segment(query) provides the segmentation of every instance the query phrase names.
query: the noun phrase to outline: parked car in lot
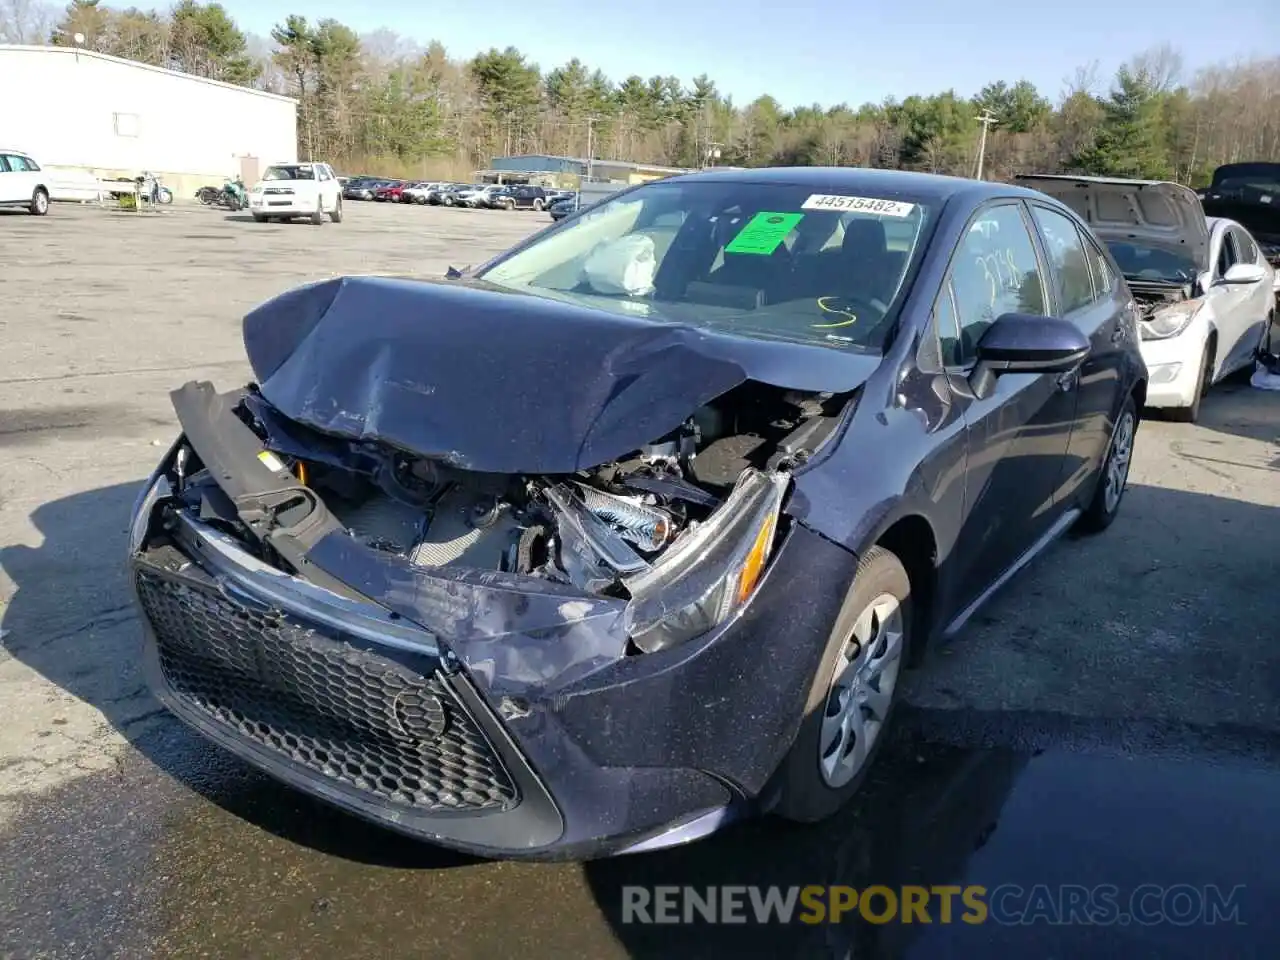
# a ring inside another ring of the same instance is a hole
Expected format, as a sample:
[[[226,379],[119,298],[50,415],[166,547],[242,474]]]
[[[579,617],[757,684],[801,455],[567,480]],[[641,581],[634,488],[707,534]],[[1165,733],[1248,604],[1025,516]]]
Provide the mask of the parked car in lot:
[[[442,185],[437,182],[419,181],[406,186],[403,190],[401,196],[402,201],[420,204],[427,204],[427,198],[432,191],[439,189]]]
[[[262,222],[274,219],[285,220],[306,217],[317,225],[322,224],[326,215],[336,224],[342,221],[342,191],[329,164],[309,161],[300,163],[274,164],[265,169],[261,180],[249,191],[249,208],[255,221]]]
[[[349,200],[370,201],[374,199],[374,192],[378,186],[382,185],[383,181],[370,177],[358,177],[350,179],[344,186],[342,194],[344,198]]]
[[[428,191],[426,195],[427,203],[433,205],[450,205],[452,194],[463,189],[468,189],[473,185],[452,183],[443,183],[433,189]]]
[[[1102,531],[1118,516],[1147,384],[1131,297],[1111,256],[1072,209],[1041,193],[1008,185],[881,170],[793,168],[692,174],[626,189],[454,280],[341,277],[292,290],[250,312],[242,327],[254,384],[227,392],[193,381],[172,394],[182,433],[145,486],[130,523],[131,574],[147,629],[146,670],[161,702],[204,735],[287,783],[403,833],[487,856],[584,857],[657,848],[701,837],[737,816],[770,811],[800,822],[827,818],[857,792],[886,737],[907,665],[956,632],[1021,568],[1067,530]],[[1080,290],[1068,249],[1080,250],[1089,291]]]
[[[553,221],[557,221],[563,219],[577,210],[577,202],[576,198],[565,198],[554,202],[550,205],[549,210],[550,215]]]
[[[522,185],[507,188],[498,195],[492,198],[490,202],[492,206],[498,207],[509,210],[527,210],[542,211],[549,203],[550,192],[543,187]]]
[[[48,212],[52,187],[47,175],[29,154],[12,148],[0,148],[0,207],[23,207],[32,215],[43,216]]]
[[[406,181],[396,180],[385,181],[375,188],[373,199],[378,202],[401,202],[403,190],[408,185]]]
[[[449,195],[450,205],[457,206],[464,206],[477,209],[491,206],[492,198],[504,188],[496,184],[486,184],[482,185],[472,185],[453,192]]]
[[[1197,420],[1202,398],[1211,386],[1238,370],[1251,370],[1275,312],[1273,270],[1243,225],[1218,217],[1207,218],[1195,193],[1189,187],[1167,182],[1064,176],[1031,175],[1018,178],[1018,182],[1053,196],[1074,209],[1106,243],[1137,303],[1143,355],[1151,376],[1145,402],[1184,422]],[[1085,290],[1083,265],[1076,263],[1071,272],[1076,296]]]

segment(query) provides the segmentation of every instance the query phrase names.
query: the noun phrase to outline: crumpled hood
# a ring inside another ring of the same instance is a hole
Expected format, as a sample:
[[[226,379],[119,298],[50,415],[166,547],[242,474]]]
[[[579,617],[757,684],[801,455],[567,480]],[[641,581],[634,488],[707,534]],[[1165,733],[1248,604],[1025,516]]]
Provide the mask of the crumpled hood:
[[[1151,245],[1181,252],[1191,257],[1201,272],[1209,267],[1209,232],[1199,198],[1190,188],[1172,182],[1064,175],[1021,175],[1014,179],[1018,184],[1047,194],[1070,208],[1085,221],[1101,240],[1140,240]]]
[[[571,473],[621,457],[673,430],[700,406],[749,379],[776,386],[815,392],[844,392],[860,386],[878,366],[881,358],[819,346],[744,338],[682,324],[654,322],[520,294],[498,292],[481,281],[439,282],[351,276],[298,288],[264,304],[244,317],[245,349],[264,398],[284,416],[325,433],[351,439],[377,440],[469,470],[509,473]]]

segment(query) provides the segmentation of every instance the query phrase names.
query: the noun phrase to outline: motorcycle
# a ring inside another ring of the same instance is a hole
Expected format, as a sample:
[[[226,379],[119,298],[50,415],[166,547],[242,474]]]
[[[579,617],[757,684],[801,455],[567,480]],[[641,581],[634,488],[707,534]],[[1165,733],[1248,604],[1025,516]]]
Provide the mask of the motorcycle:
[[[134,180],[139,184],[138,194],[142,200],[150,202],[154,205],[171,204],[173,200],[173,195],[169,188],[163,186],[157,177],[149,172],[145,171]]]
[[[248,208],[249,204],[248,195],[242,179],[237,178],[233,180],[228,180],[223,186],[218,202],[232,210],[240,210]]]

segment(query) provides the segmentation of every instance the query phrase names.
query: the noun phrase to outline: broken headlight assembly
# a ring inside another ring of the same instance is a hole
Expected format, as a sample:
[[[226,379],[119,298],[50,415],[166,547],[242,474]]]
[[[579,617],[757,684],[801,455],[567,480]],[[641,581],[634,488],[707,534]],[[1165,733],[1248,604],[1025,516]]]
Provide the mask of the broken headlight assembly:
[[[1167,339],[1181,334],[1191,323],[1204,305],[1204,299],[1190,299],[1157,309],[1139,322],[1140,337],[1145,340],[1158,340]]]
[[[666,649],[713,630],[743,608],[758,586],[776,541],[783,500],[790,482],[789,474],[749,470],[741,476],[727,500],[706,522],[687,532],[668,549],[661,562],[624,580],[631,595],[629,632],[632,642],[645,653]]]

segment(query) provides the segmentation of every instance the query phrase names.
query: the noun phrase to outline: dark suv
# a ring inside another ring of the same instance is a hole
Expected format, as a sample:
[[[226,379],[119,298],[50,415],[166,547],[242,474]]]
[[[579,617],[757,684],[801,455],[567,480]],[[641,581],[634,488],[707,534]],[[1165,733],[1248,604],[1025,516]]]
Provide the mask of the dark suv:
[[[540,186],[521,185],[512,187],[505,191],[500,198],[495,198],[495,205],[507,210],[522,209],[531,209],[537,211],[541,211],[550,205],[552,192]]]

